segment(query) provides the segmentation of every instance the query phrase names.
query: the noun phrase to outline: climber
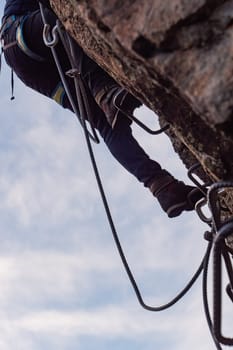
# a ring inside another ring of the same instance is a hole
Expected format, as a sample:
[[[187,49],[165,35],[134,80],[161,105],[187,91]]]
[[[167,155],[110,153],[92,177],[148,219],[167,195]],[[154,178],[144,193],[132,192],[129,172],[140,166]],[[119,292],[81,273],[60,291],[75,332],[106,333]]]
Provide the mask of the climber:
[[[187,185],[176,179],[166,170],[148,156],[132,135],[130,119],[124,116],[115,106],[113,102],[116,96],[120,99],[122,107],[127,113],[132,113],[136,108],[141,106],[141,102],[123,88],[83,52],[82,48],[75,43],[78,63],[82,78],[88,88],[89,94],[89,102],[94,113],[93,122],[94,128],[97,129],[112,154],[118,162],[148,188],[157,199],[160,205],[169,217],[176,217],[184,211],[193,210],[196,202],[204,196],[197,188]],[[28,86],[61,104],[65,108],[72,109],[64,90],[50,50],[44,43],[42,34],[44,26],[39,8],[39,2],[35,0],[6,0],[0,35],[5,58],[7,63],[21,80]],[[40,0],[45,7],[46,21],[53,27],[56,23],[57,18],[51,8],[48,0]],[[60,42],[56,48],[65,73],[70,67],[68,59],[63,47]],[[71,93],[75,94],[73,80],[67,77]]]

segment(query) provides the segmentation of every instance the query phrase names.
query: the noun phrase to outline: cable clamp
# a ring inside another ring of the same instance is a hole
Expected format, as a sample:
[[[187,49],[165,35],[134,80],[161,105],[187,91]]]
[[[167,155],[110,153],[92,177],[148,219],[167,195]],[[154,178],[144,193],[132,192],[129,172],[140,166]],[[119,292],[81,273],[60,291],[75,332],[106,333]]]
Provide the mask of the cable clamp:
[[[77,68],[73,68],[71,69],[67,71],[66,70],[66,75],[70,77],[71,78],[77,78],[78,76],[78,79],[81,75],[81,74]]]

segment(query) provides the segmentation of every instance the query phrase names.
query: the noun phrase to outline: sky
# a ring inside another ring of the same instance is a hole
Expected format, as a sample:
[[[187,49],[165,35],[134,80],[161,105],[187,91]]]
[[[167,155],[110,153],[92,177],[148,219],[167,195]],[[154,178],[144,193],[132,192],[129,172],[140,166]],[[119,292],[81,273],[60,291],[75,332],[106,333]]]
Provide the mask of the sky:
[[[186,296],[171,309],[158,313],[152,313],[142,309],[138,302],[124,270],[112,238],[91,166],[82,130],[74,116],[46,98],[27,88],[15,77],[15,100],[10,102],[10,72],[4,61],[0,81],[1,124],[0,133],[0,194],[0,349],[9,350],[108,350],[139,350],[178,350],[215,349],[209,333],[203,310],[200,279]],[[102,141],[100,145],[94,145],[95,154],[114,221],[126,255],[146,303],[156,305],[166,303],[177,294],[197,269],[207,246],[202,234],[209,228],[200,221],[196,213],[185,213],[178,218],[170,219],[161,210],[155,198],[114,160]],[[180,179],[190,183],[184,166],[175,153],[166,135],[151,136],[134,126],[134,135],[150,155]],[[144,106],[138,112],[142,119],[158,127],[155,116]],[[225,322],[227,331],[229,331],[229,322]],[[1,12],[4,2],[0,3]],[[226,318],[230,319],[227,310]]]

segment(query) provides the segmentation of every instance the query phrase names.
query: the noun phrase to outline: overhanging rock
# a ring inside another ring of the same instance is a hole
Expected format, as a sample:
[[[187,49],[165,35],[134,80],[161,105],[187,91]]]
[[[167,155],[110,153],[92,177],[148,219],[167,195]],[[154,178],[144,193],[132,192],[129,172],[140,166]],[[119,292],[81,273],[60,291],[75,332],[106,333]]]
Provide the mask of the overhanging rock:
[[[121,84],[127,88],[158,114],[162,125],[166,122],[170,123],[171,127],[168,133],[173,143],[174,148],[179,154],[184,163],[188,166],[196,162],[200,162],[204,170],[213,180],[224,179],[231,179],[233,175],[233,164],[232,160],[233,148],[232,136],[233,104],[233,1],[215,0],[140,0],[111,1],[101,0],[88,0],[84,1],[68,0],[51,0],[52,5],[66,28],[90,56],[95,60]]]

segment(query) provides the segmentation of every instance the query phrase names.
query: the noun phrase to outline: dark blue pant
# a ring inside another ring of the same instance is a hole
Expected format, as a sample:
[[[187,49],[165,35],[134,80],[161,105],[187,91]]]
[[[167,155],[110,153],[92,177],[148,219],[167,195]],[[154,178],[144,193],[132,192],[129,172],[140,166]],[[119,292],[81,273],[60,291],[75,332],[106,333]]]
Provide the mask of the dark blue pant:
[[[76,48],[78,53],[77,57],[79,65],[81,68],[81,74],[90,92],[90,103],[94,112],[94,126],[99,132],[110,151],[117,160],[132,174],[147,187],[157,178],[163,176],[165,171],[161,169],[160,165],[156,162],[150,159],[132,135],[130,124],[128,118],[121,118],[114,129],[110,127],[106,119],[105,115],[96,103],[93,97],[98,90],[102,87],[116,82],[94,62],[89,58],[77,44]],[[28,55],[17,45],[10,48],[5,51],[5,58],[8,64],[25,84],[35,90],[51,98],[56,95],[60,98],[60,102],[64,108],[72,109],[66,95],[55,93],[59,91],[58,87],[61,87],[60,77],[53,59],[50,49],[45,46],[42,36],[43,24],[39,10],[28,15],[24,21],[22,27],[24,43],[31,51],[42,58],[41,60],[34,59]],[[67,71],[70,67],[65,51],[61,44],[58,44],[56,48],[64,71]],[[15,41],[16,37],[16,26],[13,25],[5,32],[4,37],[5,44]],[[48,23],[52,26],[55,24],[56,18],[52,11],[46,10],[46,16]],[[75,90],[72,78],[67,78],[72,93],[75,97]]]

